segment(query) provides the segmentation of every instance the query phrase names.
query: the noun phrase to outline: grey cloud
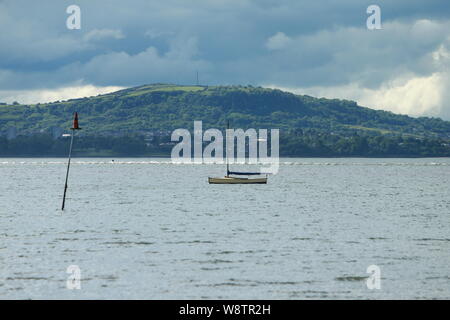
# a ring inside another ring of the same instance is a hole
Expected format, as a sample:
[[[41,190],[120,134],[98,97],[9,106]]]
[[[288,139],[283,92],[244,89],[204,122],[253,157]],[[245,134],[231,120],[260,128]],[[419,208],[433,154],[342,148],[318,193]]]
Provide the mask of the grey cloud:
[[[74,1],[39,1],[7,0],[0,2],[0,29],[9,31],[0,33],[0,85],[3,90],[54,88],[80,82],[97,86],[129,86],[152,82],[191,83],[195,81],[195,70],[200,72],[201,80],[210,84],[231,84],[235,83],[270,84],[288,87],[338,86],[354,83],[366,88],[375,89],[400,75],[429,76],[445,67],[432,59],[433,53],[441,46],[445,46],[449,33],[450,12],[448,0],[420,0],[375,1],[382,8],[383,30],[369,31],[365,28],[366,8],[374,1],[358,0],[335,1],[263,0],[229,0],[188,2],[184,0],[152,1],[144,0],[121,1],[117,0],[103,1],[77,0],[82,12],[82,30],[67,30],[65,26],[67,15],[64,9]]]

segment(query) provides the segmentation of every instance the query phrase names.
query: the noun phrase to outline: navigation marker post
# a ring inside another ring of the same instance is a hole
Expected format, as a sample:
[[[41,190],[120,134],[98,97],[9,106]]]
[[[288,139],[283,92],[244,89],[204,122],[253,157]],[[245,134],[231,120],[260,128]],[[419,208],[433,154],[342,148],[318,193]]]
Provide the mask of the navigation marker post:
[[[80,130],[78,122],[78,115],[76,111],[74,114],[73,124],[72,128],[69,128],[72,130],[71,134],[71,138],[69,152],[67,169],[65,181],[64,192],[63,196],[62,209],[60,210],[64,210],[65,206],[66,193],[68,186],[68,179],[70,166],[71,160],[71,156],[73,143],[74,135],[75,130]]]

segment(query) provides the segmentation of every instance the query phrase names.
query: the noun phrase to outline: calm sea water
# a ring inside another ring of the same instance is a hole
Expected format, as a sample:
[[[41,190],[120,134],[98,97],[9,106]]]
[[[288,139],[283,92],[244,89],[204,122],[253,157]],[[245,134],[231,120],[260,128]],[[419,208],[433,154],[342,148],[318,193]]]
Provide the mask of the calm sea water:
[[[224,167],[219,165],[172,165],[169,159],[116,159],[114,164],[108,159],[73,159],[65,212],[60,210],[66,164],[65,159],[2,159],[0,164],[0,298],[41,299],[124,298],[167,299],[361,299],[450,298],[450,159],[282,159],[279,175],[271,176],[267,185],[207,185],[207,176],[223,176]],[[66,289],[68,265],[78,265],[81,271],[81,290]],[[367,269],[372,264],[381,269],[381,289],[369,290],[366,284]]]

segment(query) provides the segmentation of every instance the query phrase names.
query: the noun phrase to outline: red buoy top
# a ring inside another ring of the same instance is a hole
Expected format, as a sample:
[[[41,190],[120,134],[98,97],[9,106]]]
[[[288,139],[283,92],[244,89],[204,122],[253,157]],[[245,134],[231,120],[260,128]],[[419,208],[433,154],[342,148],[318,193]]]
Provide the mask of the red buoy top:
[[[78,130],[82,128],[79,128],[78,119],[78,115],[76,111],[74,114],[73,125],[74,126],[70,129],[74,130]]]

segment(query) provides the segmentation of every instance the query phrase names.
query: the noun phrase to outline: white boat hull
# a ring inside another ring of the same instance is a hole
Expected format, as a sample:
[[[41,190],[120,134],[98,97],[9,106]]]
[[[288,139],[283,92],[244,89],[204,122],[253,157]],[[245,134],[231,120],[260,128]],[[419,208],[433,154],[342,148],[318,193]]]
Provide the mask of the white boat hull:
[[[209,184],[267,184],[267,177],[259,178],[245,178],[225,177],[217,178],[209,177],[208,180]]]

